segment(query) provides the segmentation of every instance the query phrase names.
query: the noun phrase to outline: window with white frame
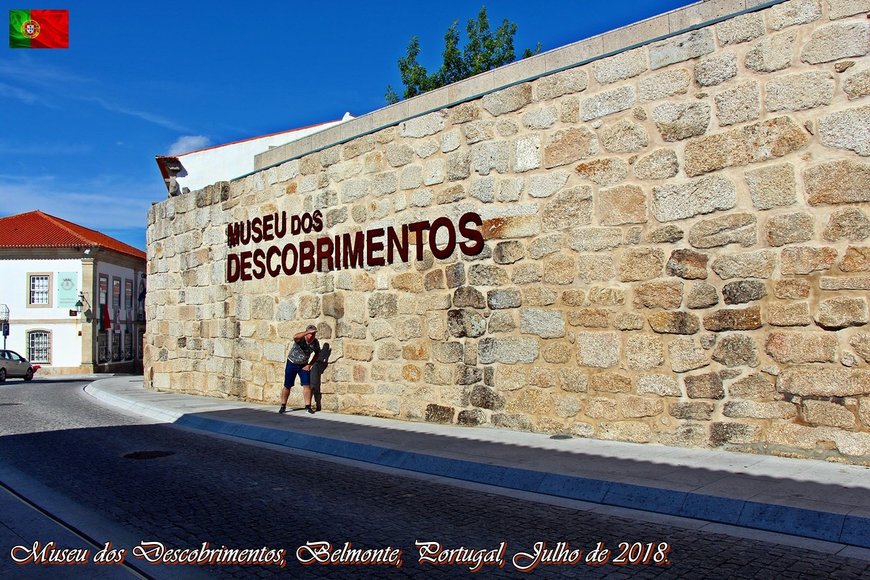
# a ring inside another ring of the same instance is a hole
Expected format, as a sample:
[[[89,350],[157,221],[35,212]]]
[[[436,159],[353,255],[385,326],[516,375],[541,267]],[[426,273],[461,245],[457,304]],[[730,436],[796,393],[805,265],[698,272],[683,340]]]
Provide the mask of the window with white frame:
[[[29,274],[28,306],[50,306],[50,274]]]
[[[42,330],[29,331],[27,343],[28,349],[27,357],[31,363],[37,363],[50,364],[51,347],[50,332]]]

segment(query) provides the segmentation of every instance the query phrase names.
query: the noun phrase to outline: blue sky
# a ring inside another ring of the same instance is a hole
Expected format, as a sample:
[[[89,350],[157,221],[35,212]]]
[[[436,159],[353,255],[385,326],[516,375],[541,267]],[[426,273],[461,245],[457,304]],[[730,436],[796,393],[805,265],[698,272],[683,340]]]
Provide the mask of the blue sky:
[[[68,8],[70,15],[70,48],[65,50],[10,49],[6,38],[0,45],[0,217],[37,209],[108,234],[144,250],[146,213],[151,204],[167,197],[154,157],[338,119],[347,111],[356,117],[382,107],[388,82],[401,94],[401,83],[396,63],[413,35],[420,36],[422,64],[431,70],[439,67],[444,33],[455,19],[464,32],[465,21],[476,16],[482,1],[424,2],[393,1],[371,2],[212,1],[207,3],[151,1],[109,2],[98,0],[36,3],[1,1],[4,26],[8,29],[8,9]],[[540,42],[545,51],[692,3],[685,0],[611,0],[607,2],[556,0],[499,0],[486,3],[493,28],[506,17],[519,25],[515,41],[517,53]]]

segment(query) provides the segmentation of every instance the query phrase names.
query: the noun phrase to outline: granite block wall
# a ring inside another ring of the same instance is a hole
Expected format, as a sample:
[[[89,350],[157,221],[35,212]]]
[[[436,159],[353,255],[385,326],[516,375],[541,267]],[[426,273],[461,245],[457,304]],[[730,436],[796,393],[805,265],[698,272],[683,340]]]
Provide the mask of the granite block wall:
[[[707,447],[870,464],[870,58],[870,3],[864,0],[791,0],[439,109],[275,165],[233,182],[221,183],[156,204],[149,213],[146,380],[149,387],[275,403],[281,390],[284,363],[292,335],[314,322],[334,352],[324,385],[324,405],[331,411],[679,446]]]

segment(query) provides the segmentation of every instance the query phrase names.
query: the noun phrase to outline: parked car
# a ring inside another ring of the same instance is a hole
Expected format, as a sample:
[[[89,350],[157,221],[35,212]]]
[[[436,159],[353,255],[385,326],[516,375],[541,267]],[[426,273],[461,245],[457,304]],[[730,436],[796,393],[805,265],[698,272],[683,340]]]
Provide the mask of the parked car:
[[[28,360],[12,350],[0,350],[0,382],[4,382],[6,378],[20,377],[29,382],[33,377],[34,373],[39,369],[39,365],[33,366]]]

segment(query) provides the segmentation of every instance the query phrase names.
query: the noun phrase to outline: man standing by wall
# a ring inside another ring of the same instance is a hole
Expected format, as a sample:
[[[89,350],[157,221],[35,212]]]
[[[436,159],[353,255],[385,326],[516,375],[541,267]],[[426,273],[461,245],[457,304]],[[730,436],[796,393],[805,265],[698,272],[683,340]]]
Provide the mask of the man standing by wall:
[[[311,404],[312,394],[310,373],[313,362],[317,360],[320,350],[320,344],[316,338],[317,326],[309,325],[305,331],[298,333],[293,337],[294,343],[289,352],[285,368],[285,376],[279,413],[285,413],[290,390],[298,373],[302,385],[305,408],[311,414],[316,413]]]

